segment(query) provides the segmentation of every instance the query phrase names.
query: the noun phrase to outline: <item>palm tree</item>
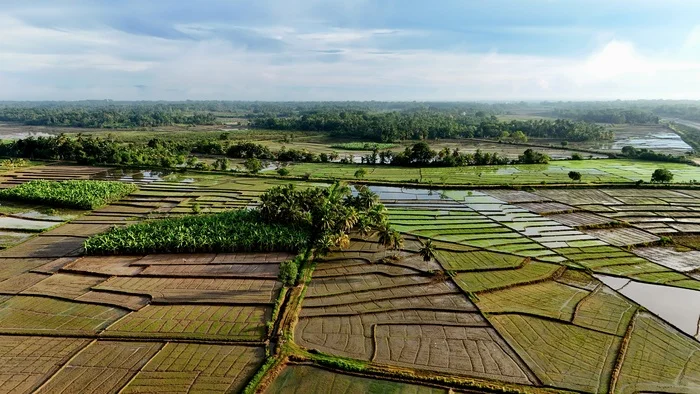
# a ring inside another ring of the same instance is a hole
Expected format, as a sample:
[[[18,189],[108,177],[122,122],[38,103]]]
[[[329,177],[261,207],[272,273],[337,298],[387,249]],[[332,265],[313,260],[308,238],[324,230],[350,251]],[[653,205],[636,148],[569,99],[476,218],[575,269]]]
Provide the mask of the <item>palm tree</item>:
[[[387,217],[386,215],[387,211],[386,207],[382,204],[377,204],[372,207],[367,213],[367,217],[369,220],[371,225],[381,227],[383,223],[387,221]]]
[[[435,258],[435,247],[432,241],[433,240],[428,240],[424,243],[422,243],[422,246],[419,252],[419,253],[423,258],[423,260],[427,262],[434,258]]]
[[[384,222],[378,228],[378,233],[379,243],[388,249],[396,250],[400,249],[403,245],[403,239],[400,233],[394,229],[391,228],[388,223]]]
[[[358,191],[357,199],[358,203],[358,208],[364,210],[370,210],[379,203],[379,199],[378,195],[370,190],[367,186],[363,185],[359,185],[355,187]]]
[[[403,247],[404,243],[403,237],[399,231],[392,229],[391,232],[391,249],[396,250],[398,250]]]
[[[337,203],[347,196],[351,194],[351,190],[346,184],[342,184],[339,182],[335,182],[332,186],[328,188],[328,203]]]
[[[315,248],[318,255],[325,255],[329,253],[336,245],[334,241],[330,236],[326,235],[317,240],[315,244]]]

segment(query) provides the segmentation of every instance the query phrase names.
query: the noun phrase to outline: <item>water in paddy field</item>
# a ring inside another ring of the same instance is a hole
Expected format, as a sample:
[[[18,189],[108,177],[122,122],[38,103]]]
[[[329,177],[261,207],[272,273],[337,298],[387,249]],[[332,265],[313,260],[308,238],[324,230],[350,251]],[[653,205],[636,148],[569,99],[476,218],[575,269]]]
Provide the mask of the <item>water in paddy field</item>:
[[[679,135],[671,132],[655,132],[649,134],[638,136],[631,136],[615,140],[612,146],[612,150],[620,150],[625,146],[633,146],[636,148],[646,148],[652,150],[671,150],[681,152],[687,152],[693,149],[681,139]]]
[[[414,200],[418,199],[425,200],[436,200],[445,199],[441,192],[437,190],[421,189],[396,187],[376,186],[370,186],[369,189],[378,195],[381,200]]]
[[[20,131],[20,128],[16,125],[8,124],[4,123],[0,123],[0,140],[11,140],[24,139],[30,137],[50,137],[56,135],[40,131]]]
[[[126,182],[138,182],[147,183],[163,181],[163,178],[173,173],[169,171],[134,170],[114,169],[110,169],[104,173],[93,177],[93,179],[108,180],[112,180]]]
[[[632,146],[639,149],[644,148],[659,152],[670,153],[676,155],[680,155],[693,150],[690,146],[683,141],[679,135],[665,128],[659,127],[651,127],[647,128],[637,128],[614,130],[614,141],[592,141],[582,144],[586,147],[598,150],[613,151],[618,152],[625,146]]]
[[[0,229],[5,230],[32,231],[40,231],[45,230],[56,225],[61,222],[44,221],[38,220],[25,219],[14,217],[2,216],[4,217],[0,217]]]
[[[603,275],[593,275],[607,285],[660,317],[677,328],[700,340],[699,326],[700,318],[700,291],[638,282],[627,279]]]

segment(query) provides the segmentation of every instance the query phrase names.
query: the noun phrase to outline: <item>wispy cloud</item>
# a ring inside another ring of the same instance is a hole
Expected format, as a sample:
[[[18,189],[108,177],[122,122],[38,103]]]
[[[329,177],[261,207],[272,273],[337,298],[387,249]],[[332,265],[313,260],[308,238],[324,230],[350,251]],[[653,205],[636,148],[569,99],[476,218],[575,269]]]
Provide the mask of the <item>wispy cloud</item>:
[[[0,99],[198,99],[323,100],[370,99],[405,100],[510,100],[628,98],[700,98],[700,28],[689,19],[686,27],[654,25],[661,35],[675,38],[664,47],[634,34],[636,27],[628,21],[611,23],[617,9],[601,1],[598,9],[585,13],[579,1],[562,2],[523,0],[537,10],[544,2],[553,5],[549,15],[521,15],[528,8],[521,4],[489,20],[488,7],[449,1],[427,8],[411,0],[398,4],[387,1],[299,1],[263,0],[247,7],[239,3],[211,0],[206,11],[196,4],[125,1],[117,10],[110,1],[71,2],[70,7],[58,7],[59,0],[48,2],[38,0],[27,7],[18,2],[0,6]],[[588,23],[569,24],[559,19],[564,2],[578,8]],[[652,2],[641,1],[634,12],[660,12]],[[482,19],[479,25],[458,24],[452,21],[459,16],[466,20]],[[396,21],[395,14],[406,16]]]

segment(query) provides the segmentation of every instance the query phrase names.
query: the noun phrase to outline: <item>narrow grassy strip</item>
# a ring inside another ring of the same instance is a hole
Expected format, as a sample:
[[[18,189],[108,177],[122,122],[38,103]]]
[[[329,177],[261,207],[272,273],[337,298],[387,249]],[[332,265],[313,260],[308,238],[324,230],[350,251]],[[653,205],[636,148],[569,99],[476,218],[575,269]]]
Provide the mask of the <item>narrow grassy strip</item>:
[[[85,241],[84,246],[87,254],[95,255],[116,254],[190,253],[253,252],[289,252],[296,253],[306,246],[309,238],[308,232],[302,228],[278,224],[264,223],[257,211],[236,210],[213,214],[188,216],[155,220],[120,228],[115,228],[105,233],[94,236]]]
[[[89,210],[99,208],[122,198],[138,189],[135,185],[111,181],[77,180],[60,181],[34,180],[9,189],[0,190],[0,199],[23,202],[29,202],[58,207],[84,209]]]
[[[358,150],[363,151],[380,150],[389,149],[393,148],[397,146],[396,144],[388,143],[357,142],[350,142],[346,143],[340,143],[331,145],[331,148],[349,150]]]
[[[275,366],[280,366],[281,361],[278,357],[272,356],[267,358],[265,362],[258,370],[245,387],[241,393],[244,394],[253,394],[257,392],[257,389],[263,379],[271,369]]]

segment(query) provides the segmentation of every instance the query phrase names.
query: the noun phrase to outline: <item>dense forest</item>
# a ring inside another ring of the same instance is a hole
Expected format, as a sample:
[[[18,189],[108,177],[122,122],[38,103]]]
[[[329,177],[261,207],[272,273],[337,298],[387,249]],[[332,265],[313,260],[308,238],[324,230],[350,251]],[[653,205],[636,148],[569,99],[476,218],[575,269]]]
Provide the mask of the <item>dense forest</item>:
[[[0,156],[7,157],[18,157],[32,159],[41,159],[75,161],[81,164],[112,164],[134,166],[174,167],[185,163],[191,148],[185,144],[166,143],[162,144],[155,143],[144,146],[120,143],[107,138],[99,138],[91,136],[74,138],[69,138],[63,135],[52,137],[31,137],[0,144]]]
[[[648,111],[631,109],[597,109],[593,110],[581,109],[556,109],[550,113],[551,117],[570,119],[587,122],[617,124],[634,124],[638,125],[659,124],[660,117]]]
[[[613,133],[595,124],[565,120],[531,120],[521,121],[515,120],[507,122],[499,121],[495,116],[475,115],[454,115],[437,112],[401,112],[371,113],[360,111],[318,111],[298,116],[283,117],[263,116],[251,119],[250,127],[278,130],[324,131],[336,136],[349,137],[386,142],[406,140],[449,138],[506,138],[512,133],[522,131],[527,137],[544,138],[553,138],[574,141],[582,141],[594,139],[611,139]]]
[[[623,101],[594,102],[545,102],[541,103],[542,108],[549,109],[541,113],[551,116],[602,123],[608,123],[653,124],[655,117],[668,118],[677,118],[694,121],[700,121],[700,101],[670,100],[645,100]]]
[[[226,122],[226,118],[247,118],[251,127],[278,130],[322,131],[341,137],[371,141],[390,141],[447,138],[487,138],[504,139],[518,131],[529,137],[579,141],[611,138],[613,134],[597,124],[658,124],[661,118],[678,118],[700,122],[700,102],[655,100],[595,102],[487,103],[453,102],[386,102],[364,101],[330,102],[262,102],[226,101],[132,102],[104,100],[99,101],[51,102],[0,102],[0,122],[14,122],[30,125],[65,127],[125,129],[158,127],[174,125],[208,125]],[[526,119],[533,115],[562,119],[528,120],[502,120],[507,119]]]
[[[483,114],[469,115],[455,115],[432,111],[372,113],[361,111],[316,111],[301,115],[285,117],[263,116],[251,119],[250,127],[279,130],[323,131],[339,137],[349,137],[386,142],[405,140],[449,138],[506,138],[512,133],[522,131],[527,137],[560,139],[574,141],[611,139],[613,133],[598,125],[584,122],[576,122],[568,120],[527,120],[499,121],[496,117]]]
[[[481,112],[492,114],[504,114],[522,107],[527,107],[528,103],[496,103],[492,104],[472,102],[392,102],[370,101],[344,101],[322,102],[318,101],[276,102],[246,101],[123,101],[101,100],[89,100],[67,102],[57,101],[35,102],[0,102],[0,109],[7,108],[68,110],[69,109],[137,109],[157,111],[210,112],[222,114],[231,114],[239,116],[262,114],[273,114],[284,116],[310,111],[322,110],[352,110],[374,112],[401,111],[421,111],[425,110],[445,112],[470,114]]]
[[[29,125],[64,127],[99,128],[132,128],[166,126],[177,124],[202,125],[216,124],[216,117],[211,113],[197,113],[189,114],[180,110],[149,108],[65,108],[40,107],[23,108],[11,107],[7,108],[0,108],[0,121],[13,122],[18,122]]]

